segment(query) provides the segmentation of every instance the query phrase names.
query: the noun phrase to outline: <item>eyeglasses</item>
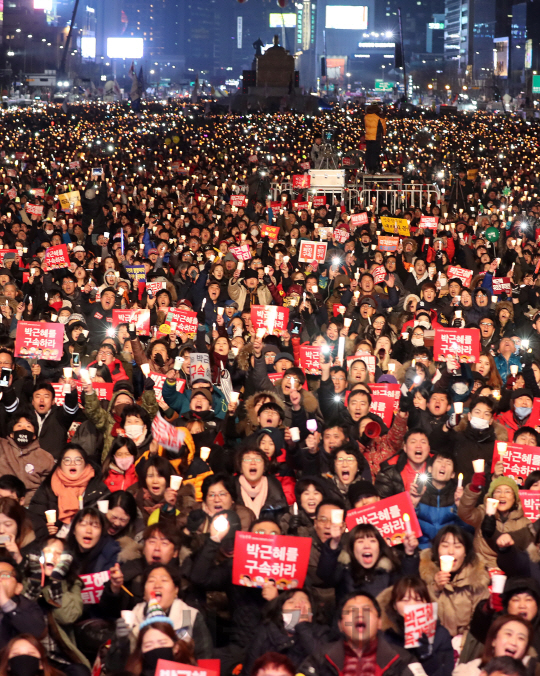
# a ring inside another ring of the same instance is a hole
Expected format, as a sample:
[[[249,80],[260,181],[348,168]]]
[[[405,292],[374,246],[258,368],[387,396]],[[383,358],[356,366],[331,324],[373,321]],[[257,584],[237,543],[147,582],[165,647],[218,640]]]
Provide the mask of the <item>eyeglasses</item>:
[[[80,457],[77,457],[73,459],[67,457],[62,459],[62,464],[66,465],[67,466],[76,465],[80,465],[84,464],[84,459]]]
[[[246,457],[242,458],[242,463],[246,463],[246,464],[250,463],[254,463],[259,464],[263,462],[262,458],[258,456],[244,456]]]
[[[11,573],[5,572],[1,572],[0,575],[0,579],[3,580],[8,580],[15,576]]]
[[[480,322],[480,326],[489,327],[493,327],[494,325],[490,322]]]
[[[316,520],[322,524],[326,524],[331,522],[331,519],[327,517],[317,517]]]
[[[208,493],[207,497],[211,499],[219,498],[222,499],[229,497],[229,493],[222,491],[223,492],[215,493]],[[257,460],[261,460],[259,457]]]
[[[336,464],[351,464],[356,461],[356,458],[352,457],[340,457],[335,459]]]

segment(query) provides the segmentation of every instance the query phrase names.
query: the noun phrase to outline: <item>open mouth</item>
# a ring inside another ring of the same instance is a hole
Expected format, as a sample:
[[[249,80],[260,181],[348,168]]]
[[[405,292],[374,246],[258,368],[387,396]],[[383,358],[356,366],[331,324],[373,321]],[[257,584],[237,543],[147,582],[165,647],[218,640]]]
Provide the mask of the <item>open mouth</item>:
[[[504,650],[504,654],[509,656],[514,658],[517,653],[517,649],[516,648],[506,647]]]
[[[415,460],[421,460],[423,454],[421,450],[416,450],[418,451],[414,451],[414,454]]]
[[[342,480],[344,483],[348,481],[350,478],[350,471],[348,470],[342,470]]]
[[[75,475],[77,474],[77,469],[75,467],[71,467],[69,470],[69,473],[74,476]]]
[[[257,473],[257,468],[251,468],[248,470],[248,474],[252,477],[256,477]]]
[[[364,565],[371,565],[373,562],[373,554],[369,552],[366,552],[361,554],[361,560]]]
[[[83,539],[83,543],[85,547],[91,547],[93,538],[90,536],[84,536]]]
[[[160,591],[154,591],[154,594],[157,600],[160,601],[162,597],[162,592]]]

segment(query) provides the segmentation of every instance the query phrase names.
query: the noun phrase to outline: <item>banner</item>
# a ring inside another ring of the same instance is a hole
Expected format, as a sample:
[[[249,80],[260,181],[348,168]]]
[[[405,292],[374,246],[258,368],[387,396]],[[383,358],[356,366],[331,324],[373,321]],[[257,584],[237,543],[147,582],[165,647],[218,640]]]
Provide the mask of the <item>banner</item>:
[[[184,443],[185,439],[185,429],[174,426],[165,420],[159,411],[152,421],[151,431],[153,439],[159,444],[163,446],[167,449],[173,451],[178,454]]]
[[[59,323],[51,323],[19,321],[16,330],[15,356],[30,359],[40,359],[56,361],[60,361],[63,353],[64,325]]]
[[[467,329],[447,328],[445,329],[436,329],[433,350],[435,361],[446,361],[447,355],[458,357],[461,363],[478,363],[480,352],[480,333],[478,329]]]
[[[311,187],[311,176],[308,174],[297,174],[292,176],[292,183],[294,189],[305,189]]]
[[[391,252],[397,250],[399,243],[399,237],[383,236],[378,236],[378,249],[384,252],[388,251]]]
[[[403,237],[406,237],[410,236],[409,222],[405,219],[402,219],[390,217],[381,217],[381,221],[382,227],[384,231],[393,234],[398,234]]]
[[[382,418],[386,426],[390,427],[393,416],[399,409],[399,402],[401,394],[399,384],[386,383],[378,385],[374,384],[369,386],[372,393],[372,402],[370,408],[370,412],[377,414]]]
[[[148,282],[147,280],[146,285],[146,289],[147,293],[150,292],[154,296],[156,296],[158,292],[166,288],[166,281],[154,281]]]
[[[492,473],[496,463],[502,460],[504,469],[504,475],[513,478],[521,486],[532,471],[540,470],[540,447],[528,446],[519,444],[509,443],[504,455],[498,452],[497,442],[495,440],[492,465]]]
[[[350,238],[350,235],[348,231],[344,229],[340,228],[336,228],[334,231],[333,236],[336,242],[343,244],[344,243]]]
[[[192,383],[195,378],[205,378],[210,384],[212,380],[210,365],[209,355],[205,353],[190,353],[190,375]]]
[[[320,196],[314,196],[312,200],[312,202],[313,208],[317,208],[321,206],[325,206],[326,204],[326,197],[327,196],[324,195]]]
[[[410,518],[410,527],[412,532],[417,538],[421,537],[422,533],[409,492],[402,492],[373,504],[348,511],[345,520],[349,532],[357,525],[361,523],[370,523],[378,529],[386,543],[391,546],[401,544],[407,531],[403,518],[403,514],[408,514]]]
[[[247,197],[248,196],[242,195],[232,195],[230,198],[230,205],[239,208],[246,207],[248,202]]]
[[[83,604],[88,605],[100,603],[99,602],[103,593],[105,583],[110,579],[110,574],[108,570],[96,573],[79,575],[79,578],[84,582],[84,587],[81,593]]]
[[[376,367],[376,357],[368,353],[363,354],[361,353],[356,353],[355,355],[347,357],[347,369],[349,369],[354,361],[358,360],[362,360],[365,364],[369,372],[374,375]]]
[[[110,401],[112,397],[113,391],[114,383],[105,383],[93,382],[92,385],[94,391],[99,400],[103,400]],[[56,383],[51,383],[55,391],[55,405],[62,407],[65,401],[64,387],[64,383],[58,382]],[[78,403],[82,406],[83,381],[77,381],[76,386],[78,394]]]
[[[405,605],[404,610],[405,642],[405,649],[415,648],[420,646],[422,636],[424,633],[431,645],[434,641],[437,623],[437,611],[438,607],[436,602],[432,603],[428,603]]]
[[[350,219],[351,224],[357,227],[369,223],[369,217],[367,212],[363,212],[358,214],[351,214]]]
[[[235,257],[238,261],[239,260],[245,261],[251,259],[252,256],[250,250],[249,245],[245,244],[237,247],[230,247],[229,250]]]
[[[300,245],[298,261],[308,263],[315,261],[319,263],[324,263],[326,256],[328,244],[327,242],[314,242],[302,240]]]
[[[386,268],[382,265],[376,267],[372,269],[371,274],[373,275],[374,281],[375,284],[379,284],[384,281],[385,278],[387,274],[387,272]]]
[[[154,391],[157,401],[160,402],[164,401],[162,391],[164,383],[167,375],[155,372],[150,372],[149,377],[153,379],[155,384],[154,387]],[[176,378],[176,388],[178,392],[183,393],[185,389],[186,383],[185,379]]]
[[[180,309],[169,308],[169,310],[164,321],[172,328],[170,329],[178,333],[186,333],[192,335],[196,334],[198,326],[197,312]]]
[[[252,324],[254,329],[266,329],[270,334],[276,331],[286,331],[289,319],[289,308],[278,306],[252,306],[250,311]]]
[[[26,204],[26,208],[25,209],[27,214],[32,214],[40,216],[44,213],[43,212],[44,207],[41,205]]]
[[[271,240],[277,241],[280,229],[280,226],[275,226],[264,224],[261,228],[261,237],[267,237]]]
[[[434,217],[422,216],[420,219],[420,228],[427,229],[431,229],[436,230],[438,225],[439,217]]]
[[[519,495],[525,517],[529,519],[533,523],[540,518],[540,491],[524,490],[520,490]]]
[[[58,195],[58,196],[62,210],[73,210],[73,209],[81,206],[80,194],[81,193],[77,190],[70,192]]]
[[[146,281],[146,274],[144,265],[127,265],[124,266],[130,280],[138,284],[139,281]]]
[[[505,292],[507,295],[511,295],[512,291],[512,285],[511,281],[509,277],[505,277],[497,278],[493,277],[492,280],[492,287],[494,295],[500,295]]]
[[[113,309],[112,316],[112,325],[115,329],[120,324],[124,323],[131,324],[135,324],[135,328],[137,335],[141,335],[150,336],[150,310],[148,309],[119,310]]]
[[[469,287],[471,280],[473,276],[473,271],[459,267],[453,266],[449,266],[447,269],[447,278],[449,282],[453,278],[459,278],[462,282],[464,287]]]
[[[262,588],[267,581],[274,581],[279,590],[294,589],[303,587],[307,571],[312,542],[311,538],[303,537],[260,534],[237,531],[235,537],[232,578],[233,584],[248,587],[255,587]]]
[[[217,670],[204,665],[194,666],[166,660],[162,659],[158,659],[155,676],[219,676],[220,672],[219,667]],[[202,660],[202,662],[219,662],[219,660]]]
[[[321,347],[319,346],[302,345],[300,348],[300,366],[306,374],[313,375],[321,375],[321,370],[320,358],[321,356]]]
[[[50,247],[46,250],[45,261],[46,270],[51,270],[65,268],[70,266],[69,254],[66,243],[55,247]]]
[[[309,210],[310,208],[310,204],[308,201],[304,201],[294,200],[293,203],[293,210],[298,210],[296,211],[305,210]]]

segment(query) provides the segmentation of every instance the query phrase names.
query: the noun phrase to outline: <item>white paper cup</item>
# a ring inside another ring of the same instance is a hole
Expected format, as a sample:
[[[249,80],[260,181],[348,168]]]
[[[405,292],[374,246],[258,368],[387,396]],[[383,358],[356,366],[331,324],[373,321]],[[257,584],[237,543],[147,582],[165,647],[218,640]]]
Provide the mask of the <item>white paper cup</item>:
[[[211,452],[211,448],[207,447],[201,447],[200,452],[200,456],[202,460],[206,462],[208,459]]]
[[[238,402],[240,393],[238,392],[234,392],[234,391],[230,393],[230,402],[234,404],[235,404]]]
[[[228,528],[229,524],[227,517],[223,514],[216,517],[213,522],[213,525],[216,531],[221,532],[225,531]]]
[[[142,364],[141,366],[141,370],[145,376],[146,377],[148,377],[150,372],[150,365],[148,364]]]
[[[499,503],[499,500],[492,498],[487,498],[486,501],[486,514],[489,515],[495,515],[497,507]]]
[[[517,365],[511,365],[510,368],[511,374],[514,376],[516,376],[518,372],[519,368]]]
[[[96,377],[97,371],[98,370],[94,367],[90,367],[88,370],[89,377],[91,378],[91,379]]]
[[[350,318],[344,318],[344,327],[349,329],[352,323],[352,319]]]
[[[454,557],[449,555],[441,555],[440,558],[440,568],[442,572],[451,573],[454,562]]]
[[[339,509],[335,509],[331,511],[331,520],[332,524],[339,524],[343,523],[344,511],[344,510]]]
[[[184,359],[181,357],[176,357],[175,360],[174,364],[174,368],[175,370],[179,370],[183,367],[182,366]]]
[[[455,413],[461,415],[463,412],[463,402],[454,402],[454,409]]]
[[[64,367],[63,370],[63,374],[64,378],[69,379],[71,379],[73,375],[73,368],[69,367]]]
[[[224,312],[225,307],[218,307],[217,310],[217,314],[218,316],[222,316]]]
[[[485,463],[484,459],[478,459],[472,461],[473,467],[475,473],[484,473]]]
[[[300,431],[298,427],[292,427],[294,428],[290,428],[291,437],[292,441],[296,442],[300,440]]]
[[[183,480],[181,476],[173,475],[170,478],[170,488],[174,490],[179,490]]]
[[[493,575],[491,579],[492,592],[499,594],[503,593],[507,576],[503,575]]]
[[[124,621],[131,627],[135,626],[136,622],[135,614],[134,611],[130,610],[122,610],[121,612],[121,616]]]
[[[101,500],[97,501],[97,504],[99,511],[103,513],[103,514],[107,514],[109,510],[109,501],[107,500]]]
[[[317,421],[314,419],[311,419],[307,420],[306,425],[307,429],[312,433],[316,432],[318,428]]]
[[[56,522],[56,515],[57,513],[55,509],[50,509],[52,510],[46,510],[45,513],[46,519],[48,524],[55,524]]]

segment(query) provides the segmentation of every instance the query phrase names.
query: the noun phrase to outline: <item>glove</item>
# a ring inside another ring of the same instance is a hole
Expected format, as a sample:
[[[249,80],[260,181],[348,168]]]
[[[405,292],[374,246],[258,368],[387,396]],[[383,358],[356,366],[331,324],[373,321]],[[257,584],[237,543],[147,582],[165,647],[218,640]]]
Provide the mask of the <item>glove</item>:
[[[416,652],[419,659],[422,660],[428,659],[433,653],[433,646],[430,642],[426,634],[422,633],[418,640],[420,645],[416,648]]]
[[[474,472],[470,486],[470,487],[473,492],[480,493],[481,489],[486,486],[486,478],[485,473],[478,473]]]
[[[455,427],[458,423],[460,419],[460,415],[453,412],[449,417],[447,421],[447,425],[450,429],[451,428]]]
[[[488,515],[486,514],[483,519],[481,526],[481,532],[485,540],[490,540],[496,532],[496,515]]]
[[[119,639],[125,639],[129,636],[130,632],[130,628],[126,622],[123,618],[116,619],[116,637]]]
[[[67,552],[63,552],[60,556],[58,562],[53,570],[51,574],[51,578],[56,580],[60,580],[64,579],[69,569],[73,559],[73,556]]]
[[[288,530],[289,534],[294,533],[292,532],[296,533],[300,525],[301,525],[300,518],[298,515],[292,515],[289,522],[289,526]]]
[[[406,395],[405,396],[402,392],[399,403],[399,410],[403,412],[410,412],[413,402],[411,398],[408,394]]]
[[[488,588],[490,592],[489,601],[489,606],[491,610],[498,612],[502,612],[503,610],[502,595],[491,591],[491,587]]]
[[[455,318],[454,320],[453,318],[452,326],[455,328],[461,328],[464,323],[464,320],[461,318]]]
[[[263,274],[263,281],[266,286],[268,286],[272,284],[273,283],[271,278],[270,276],[265,274],[264,276]]]
[[[37,577],[41,578],[42,572],[40,561],[40,556],[36,554],[32,553],[27,556],[28,564],[30,571],[32,577]]]
[[[200,325],[202,325],[206,324],[206,319],[205,315],[203,311],[199,311],[197,314],[197,318]]]
[[[144,383],[144,391],[149,391],[155,388],[155,383],[153,379],[149,376],[150,377],[145,378]]]

